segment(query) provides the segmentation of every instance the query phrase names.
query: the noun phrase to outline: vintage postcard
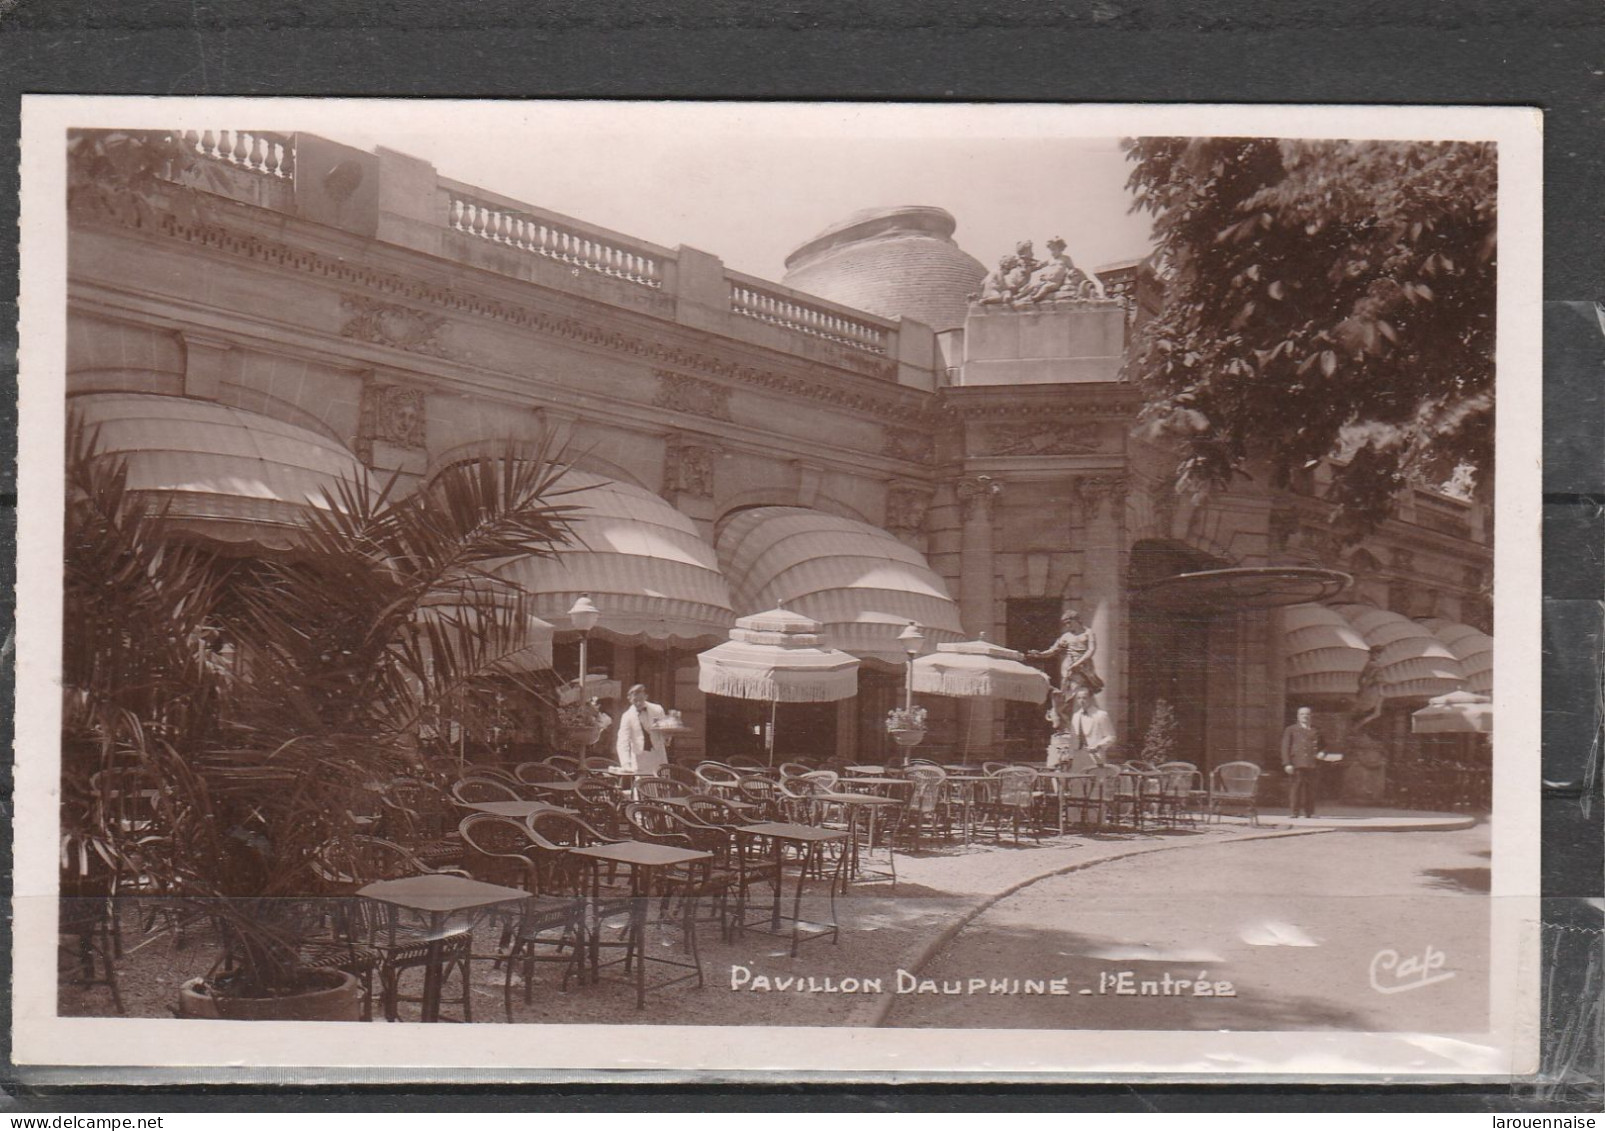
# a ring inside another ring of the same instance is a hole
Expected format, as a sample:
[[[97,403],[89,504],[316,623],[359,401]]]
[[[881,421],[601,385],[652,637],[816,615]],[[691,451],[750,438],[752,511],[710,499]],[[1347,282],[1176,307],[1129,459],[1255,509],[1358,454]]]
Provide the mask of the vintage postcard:
[[[706,1078],[1488,1080],[1534,1071],[1537,1046],[1540,115],[1512,108],[450,102],[36,97],[24,100],[14,1043],[18,1063],[97,1072],[140,1066],[211,1078],[572,1078],[626,1071]]]

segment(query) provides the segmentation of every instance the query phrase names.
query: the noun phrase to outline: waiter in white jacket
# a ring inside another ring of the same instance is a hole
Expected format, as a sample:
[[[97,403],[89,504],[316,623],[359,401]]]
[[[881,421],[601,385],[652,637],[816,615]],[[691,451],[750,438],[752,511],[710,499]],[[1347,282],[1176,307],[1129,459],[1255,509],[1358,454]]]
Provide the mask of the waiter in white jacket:
[[[1071,772],[1083,773],[1096,766],[1106,765],[1116,739],[1113,723],[1107,712],[1100,707],[1092,693],[1082,690],[1076,697],[1076,709],[1070,719],[1069,732],[1072,737],[1072,752]]]
[[[628,691],[628,707],[621,713],[616,736],[616,754],[621,769],[644,775],[654,775],[668,760],[669,737],[656,731],[654,727],[667,717],[665,710],[660,704],[649,702],[645,685],[635,684]]]

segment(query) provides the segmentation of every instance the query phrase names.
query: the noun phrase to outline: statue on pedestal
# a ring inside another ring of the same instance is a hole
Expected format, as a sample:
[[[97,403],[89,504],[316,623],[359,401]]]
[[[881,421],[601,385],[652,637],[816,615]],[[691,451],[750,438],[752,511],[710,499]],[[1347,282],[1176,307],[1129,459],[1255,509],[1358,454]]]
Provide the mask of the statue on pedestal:
[[[1047,243],[1050,259],[1026,288],[1017,295],[1016,304],[1031,304],[1056,299],[1074,299],[1105,298],[1105,292],[1100,281],[1075,266],[1070,257],[1064,253],[1067,245],[1062,238],[1056,237]]]

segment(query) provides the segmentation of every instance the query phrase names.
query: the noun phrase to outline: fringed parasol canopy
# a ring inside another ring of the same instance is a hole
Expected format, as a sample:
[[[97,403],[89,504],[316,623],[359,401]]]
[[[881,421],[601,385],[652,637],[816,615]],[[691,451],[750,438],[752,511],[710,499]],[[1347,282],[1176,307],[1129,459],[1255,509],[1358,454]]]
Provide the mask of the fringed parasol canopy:
[[[982,639],[953,643],[939,643],[934,653],[918,657],[912,662],[912,688],[917,692],[949,696],[993,698],[1040,704],[1047,699],[1051,682],[1045,673],[1022,662],[1023,654]]]
[[[1493,710],[1491,701],[1487,696],[1467,691],[1454,691],[1431,699],[1426,707],[1412,713],[1412,732],[1419,734],[1450,733],[1491,733],[1493,728]]]
[[[775,703],[827,702],[853,697],[857,692],[857,658],[824,645],[819,621],[785,609],[776,609],[738,619],[728,641],[699,654],[698,687],[705,693]]]

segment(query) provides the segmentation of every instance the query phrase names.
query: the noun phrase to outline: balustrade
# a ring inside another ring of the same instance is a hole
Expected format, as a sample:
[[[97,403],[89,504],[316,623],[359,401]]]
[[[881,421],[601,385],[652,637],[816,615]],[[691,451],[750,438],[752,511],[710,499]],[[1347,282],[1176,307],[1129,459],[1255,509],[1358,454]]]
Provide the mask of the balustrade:
[[[575,267],[650,288],[662,288],[662,269],[656,258],[628,248],[611,244],[579,230],[562,227],[548,219],[495,207],[452,192],[449,196],[447,223],[454,230],[569,264]]]
[[[850,318],[832,310],[807,304],[789,297],[745,283],[732,280],[730,287],[730,308],[733,313],[790,329],[797,332],[831,341],[854,349],[885,355],[887,347],[887,332],[884,328]]]
[[[189,152],[199,157],[220,162],[261,175],[288,180],[294,176],[294,137],[288,134],[238,130],[208,130],[186,130],[181,132],[182,143]]]

